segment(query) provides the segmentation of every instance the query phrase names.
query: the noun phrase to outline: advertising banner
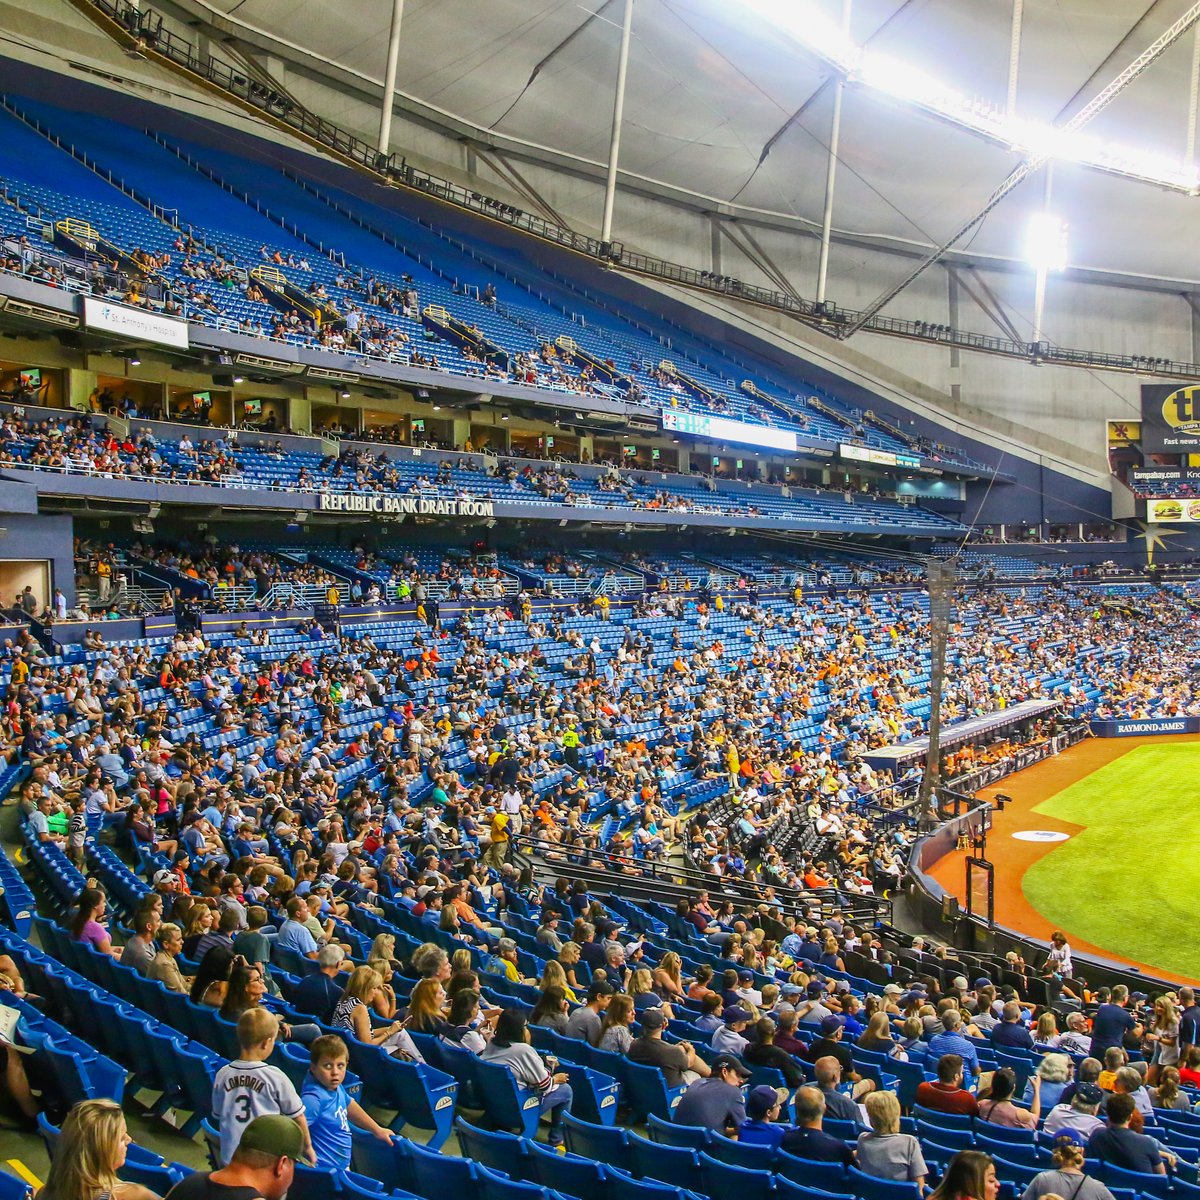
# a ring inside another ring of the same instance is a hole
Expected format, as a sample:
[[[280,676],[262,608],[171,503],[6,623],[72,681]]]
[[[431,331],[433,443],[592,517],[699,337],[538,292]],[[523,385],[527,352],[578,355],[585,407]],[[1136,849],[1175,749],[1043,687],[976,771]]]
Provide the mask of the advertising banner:
[[[1141,443],[1144,452],[1200,452],[1200,384],[1190,383],[1179,385],[1143,385],[1141,389],[1142,400]]]
[[[181,349],[189,349],[188,326],[186,321],[142,309],[129,307],[90,297],[84,297],[84,323],[87,328]]]
[[[1200,733],[1200,716],[1172,717],[1122,720],[1118,719],[1100,719],[1091,721],[1091,730],[1095,736],[1108,738],[1115,737],[1184,734]]]
[[[1152,499],[1147,500],[1146,520],[1150,523],[1200,523],[1200,499],[1192,499],[1186,498]]]

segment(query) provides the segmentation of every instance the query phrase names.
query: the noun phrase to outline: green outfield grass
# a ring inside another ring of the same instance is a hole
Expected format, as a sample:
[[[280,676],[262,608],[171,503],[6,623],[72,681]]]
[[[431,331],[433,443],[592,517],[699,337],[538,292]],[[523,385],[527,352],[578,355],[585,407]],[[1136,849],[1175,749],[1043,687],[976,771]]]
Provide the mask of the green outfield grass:
[[[1200,940],[1197,936],[1196,888],[1200,878],[1200,743],[1146,746],[1135,749],[1040,804],[1035,811],[1086,827],[1038,861],[1025,875],[1022,884],[1026,898],[1052,924],[1063,928],[1071,935],[1122,956],[1190,978],[1200,979]]]

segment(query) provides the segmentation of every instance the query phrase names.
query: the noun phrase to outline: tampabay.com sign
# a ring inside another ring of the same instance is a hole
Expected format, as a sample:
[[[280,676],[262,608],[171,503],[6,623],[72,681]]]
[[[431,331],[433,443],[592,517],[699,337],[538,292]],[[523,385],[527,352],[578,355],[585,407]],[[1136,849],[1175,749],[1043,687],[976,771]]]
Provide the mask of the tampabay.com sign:
[[[319,497],[318,510],[333,512],[394,515],[442,515],[454,517],[481,517],[490,518],[494,516],[493,502],[488,500],[444,499],[436,497],[385,495],[368,495],[344,493],[335,494],[323,493]]]

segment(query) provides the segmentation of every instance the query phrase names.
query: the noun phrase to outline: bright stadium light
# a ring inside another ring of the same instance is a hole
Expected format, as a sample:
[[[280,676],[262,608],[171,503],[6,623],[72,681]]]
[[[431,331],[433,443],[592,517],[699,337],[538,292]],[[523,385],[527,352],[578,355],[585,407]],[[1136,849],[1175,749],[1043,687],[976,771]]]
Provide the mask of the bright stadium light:
[[[1026,230],[1025,253],[1026,260],[1040,272],[1063,271],[1067,266],[1068,227],[1061,217],[1047,212],[1037,212],[1031,217]]]
[[[741,0],[742,5],[786,31],[792,38],[854,83],[883,93],[1013,150],[1024,157],[1040,154],[1190,193],[1200,190],[1200,172],[1195,164],[1166,154],[1113,144],[1081,131],[1065,131],[1047,123],[1010,117],[1004,108],[981,97],[970,97],[915,67],[889,55],[860,46],[823,13],[820,0]]]

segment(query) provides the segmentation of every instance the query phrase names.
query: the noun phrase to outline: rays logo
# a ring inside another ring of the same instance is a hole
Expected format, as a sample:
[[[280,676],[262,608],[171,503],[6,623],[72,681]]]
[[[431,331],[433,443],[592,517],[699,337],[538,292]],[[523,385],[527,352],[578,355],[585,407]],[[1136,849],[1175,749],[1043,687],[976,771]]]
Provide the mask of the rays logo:
[[[1200,432],[1200,385],[1189,385],[1171,392],[1163,401],[1161,408],[1163,418],[1167,425],[1174,429],[1185,432]]]

